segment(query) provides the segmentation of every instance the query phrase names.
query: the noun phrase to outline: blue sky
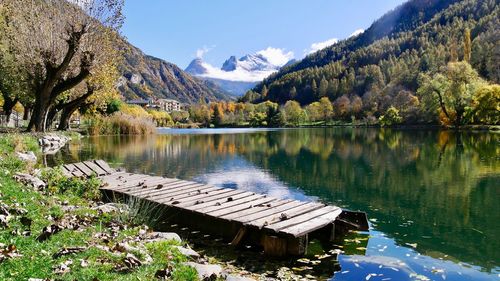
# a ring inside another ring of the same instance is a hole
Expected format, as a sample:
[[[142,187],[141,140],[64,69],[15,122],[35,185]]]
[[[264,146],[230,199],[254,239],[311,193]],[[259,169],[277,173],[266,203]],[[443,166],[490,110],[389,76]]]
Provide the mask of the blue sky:
[[[267,49],[278,60],[292,56],[297,59],[303,58],[304,54],[311,51],[312,44],[325,42],[334,38],[344,39],[357,30],[367,28],[375,20],[405,1],[401,0],[199,0],[149,0],[145,1],[127,0],[125,7],[126,21],[122,31],[132,44],[140,48],[146,53],[166,60],[184,68],[198,55],[203,55],[204,60],[218,67],[233,54],[237,57]],[[326,44],[317,44],[316,47]]]

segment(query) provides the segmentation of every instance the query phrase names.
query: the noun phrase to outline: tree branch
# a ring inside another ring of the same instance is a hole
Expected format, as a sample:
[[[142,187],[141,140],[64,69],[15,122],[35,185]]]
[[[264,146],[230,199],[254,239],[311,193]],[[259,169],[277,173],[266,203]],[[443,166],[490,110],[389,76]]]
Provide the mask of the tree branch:
[[[94,89],[92,88],[88,88],[87,93],[69,102],[65,103],[61,103],[55,106],[59,110],[66,108],[76,107],[85,102],[87,98],[94,94]]]
[[[64,80],[57,85],[52,92],[51,97],[53,99],[57,98],[60,94],[66,91],[71,89],[76,86],[84,80],[90,75],[90,71],[86,68],[84,68],[77,76]]]
[[[450,119],[450,117],[445,106],[443,98],[441,94],[438,90],[434,89],[434,91],[438,96],[440,106],[443,111],[443,112],[448,119]]]
[[[54,78],[57,79],[64,73],[69,66],[73,58],[77,52],[79,48],[81,40],[87,31],[87,24],[82,25],[81,29],[77,30],[74,26],[70,26],[68,32],[70,37],[66,41],[68,45],[68,50],[62,62],[59,66],[54,69]]]

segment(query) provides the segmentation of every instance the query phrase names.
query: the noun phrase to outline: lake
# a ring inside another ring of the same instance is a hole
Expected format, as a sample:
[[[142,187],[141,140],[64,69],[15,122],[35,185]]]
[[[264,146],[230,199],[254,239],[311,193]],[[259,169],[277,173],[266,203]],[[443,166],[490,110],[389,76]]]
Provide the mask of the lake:
[[[370,233],[360,233],[348,238],[339,248],[345,252],[338,257],[342,269],[334,275],[332,270],[330,277],[335,280],[499,280],[500,276],[500,133],[472,132],[455,133],[450,131],[329,128],[312,129],[242,129],[160,130],[157,136],[113,136],[84,138],[74,142],[57,154],[48,159],[50,163],[74,162],[92,159],[103,159],[130,172],[139,172],[197,181],[214,185],[265,193],[275,197],[322,201],[354,210],[367,212],[371,225]]]

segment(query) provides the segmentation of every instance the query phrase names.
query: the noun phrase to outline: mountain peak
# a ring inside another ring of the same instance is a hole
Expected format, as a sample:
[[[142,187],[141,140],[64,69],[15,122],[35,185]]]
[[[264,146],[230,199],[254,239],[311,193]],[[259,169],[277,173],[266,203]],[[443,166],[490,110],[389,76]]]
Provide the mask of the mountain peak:
[[[237,60],[235,56],[231,56],[228,60],[225,61],[221,69],[224,71],[232,71],[236,70],[237,66]]]
[[[197,58],[193,60],[185,70],[188,73],[194,75],[203,75],[207,73],[207,69],[206,68],[203,64],[204,64],[204,62],[201,58]]]

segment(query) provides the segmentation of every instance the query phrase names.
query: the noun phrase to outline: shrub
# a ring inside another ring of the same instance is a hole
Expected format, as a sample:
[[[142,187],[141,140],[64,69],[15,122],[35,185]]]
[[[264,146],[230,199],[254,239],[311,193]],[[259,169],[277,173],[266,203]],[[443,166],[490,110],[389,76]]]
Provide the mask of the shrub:
[[[472,104],[473,106],[472,113],[476,123],[496,125],[500,124],[500,85],[486,85],[478,89],[474,95]]]
[[[380,124],[382,126],[389,126],[396,125],[402,123],[402,118],[399,114],[399,110],[392,106],[388,108],[385,115],[384,115],[379,118]]]
[[[169,127],[174,125],[173,119],[172,118],[169,113],[168,113],[164,111],[150,110],[152,111],[148,111],[149,115],[150,115],[157,126],[162,127]]]
[[[116,112],[121,111],[119,110],[123,107],[123,103],[121,100],[117,99],[114,99],[108,103],[106,109],[106,113],[108,114],[112,114]]]
[[[62,169],[59,167],[43,170],[41,176],[42,180],[46,182],[49,193],[54,194],[72,194],[82,198],[85,198],[91,200],[98,200],[100,197],[100,192],[99,190],[101,183],[99,179],[93,176],[89,178],[84,179],[73,177],[68,177],[63,174]]]
[[[88,121],[88,128],[87,130],[89,135],[129,135],[152,134],[155,132],[156,128],[154,123],[148,118],[139,117],[135,117],[130,115],[118,112],[110,116],[104,117],[91,117]]]

